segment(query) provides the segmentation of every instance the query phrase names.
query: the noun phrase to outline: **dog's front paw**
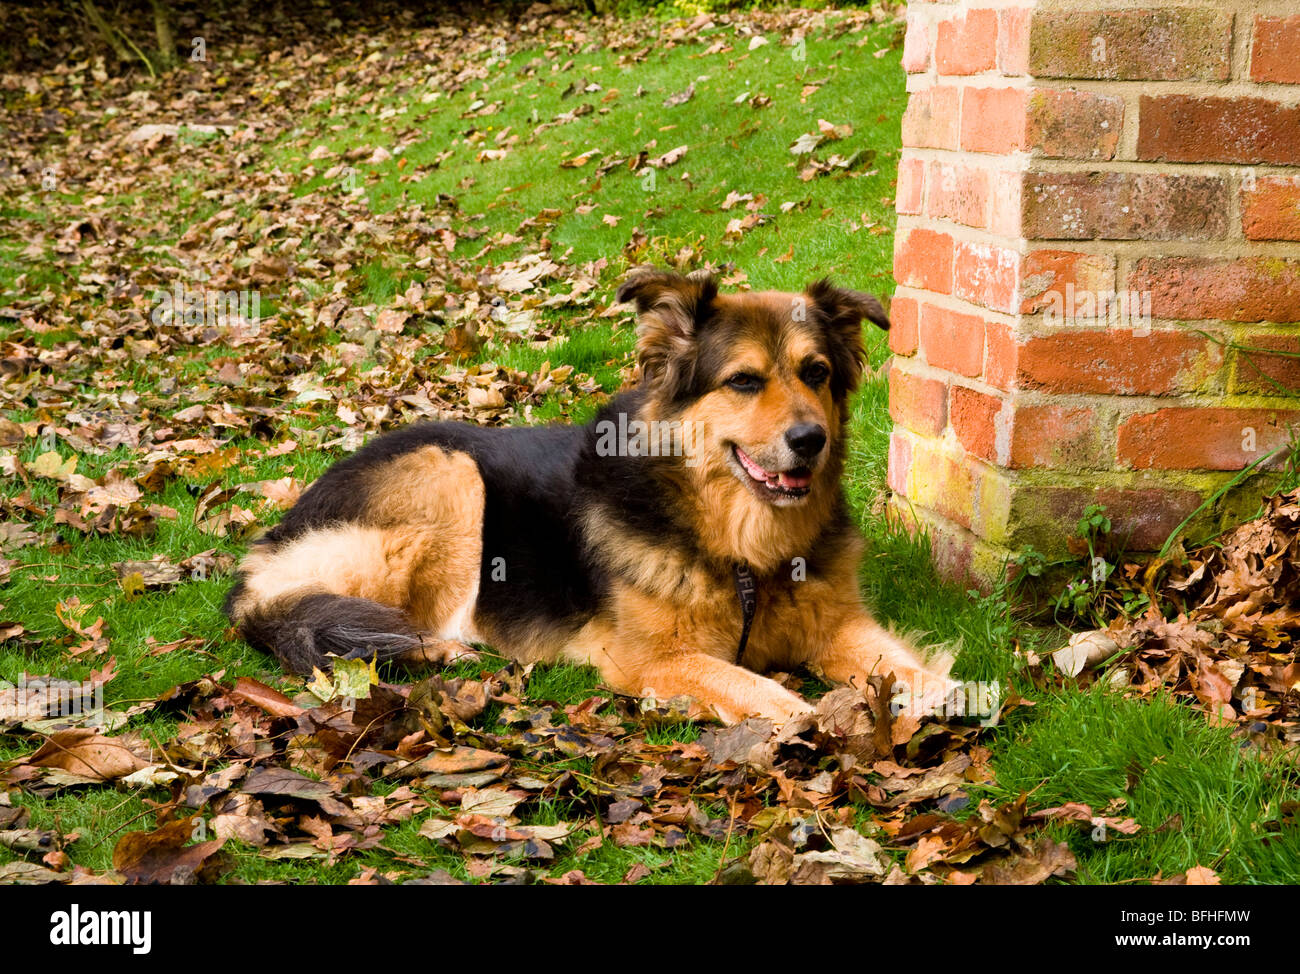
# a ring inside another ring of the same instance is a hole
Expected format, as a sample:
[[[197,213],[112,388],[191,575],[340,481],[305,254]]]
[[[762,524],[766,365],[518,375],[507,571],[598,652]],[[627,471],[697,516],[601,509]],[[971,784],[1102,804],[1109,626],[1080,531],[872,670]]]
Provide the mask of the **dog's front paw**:
[[[965,694],[964,685],[946,675],[919,669],[895,671],[895,681],[890,700],[891,711],[897,716],[904,715],[919,719],[928,716],[943,718],[965,714]]]

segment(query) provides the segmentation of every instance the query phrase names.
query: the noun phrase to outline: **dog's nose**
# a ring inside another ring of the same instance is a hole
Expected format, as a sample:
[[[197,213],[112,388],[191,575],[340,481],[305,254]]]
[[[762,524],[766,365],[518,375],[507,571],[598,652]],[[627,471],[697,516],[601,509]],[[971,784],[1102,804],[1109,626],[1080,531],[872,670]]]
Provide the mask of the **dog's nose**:
[[[790,428],[785,435],[786,442],[792,451],[803,460],[810,460],[816,457],[822,450],[826,443],[826,432],[820,425],[813,423],[801,423]]]

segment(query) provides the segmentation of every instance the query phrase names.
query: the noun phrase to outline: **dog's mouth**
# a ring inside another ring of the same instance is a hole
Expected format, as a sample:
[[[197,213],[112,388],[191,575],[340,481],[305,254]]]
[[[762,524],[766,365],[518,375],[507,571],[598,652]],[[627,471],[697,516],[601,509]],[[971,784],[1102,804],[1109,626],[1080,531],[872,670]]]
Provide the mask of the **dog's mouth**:
[[[733,455],[741,471],[746,475],[743,479],[748,483],[757,496],[769,501],[796,500],[807,496],[811,490],[812,471],[809,467],[801,466],[782,471],[769,471],[748,456],[739,446],[732,445]]]

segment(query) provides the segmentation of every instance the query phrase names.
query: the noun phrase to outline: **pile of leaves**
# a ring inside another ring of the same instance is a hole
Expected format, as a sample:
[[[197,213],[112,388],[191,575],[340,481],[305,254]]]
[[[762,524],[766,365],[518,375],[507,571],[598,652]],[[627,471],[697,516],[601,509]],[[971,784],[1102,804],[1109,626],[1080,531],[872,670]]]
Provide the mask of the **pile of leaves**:
[[[20,273],[0,302],[0,318],[14,321],[0,347],[0,406],[38,410],[41,430],[96,454],[121,446],[199,456],[235,434],[270,439],[289,421],[321,430],[320,442],[353,450],[369,434],[426,417],[500,424],[550,394],[589,395],[598,390],[590,378],[567,368],[526,374],[490,363],[456,368],[494,338],[543,344],[554,338],[541,312],[562,307],[576,313],[572,326],[608,307],[594,304],[606,261],[575,266],[551,251],[547,233],[562,211],[546,209],[523,220],[513,233],[486,238],[481,215],[463,214],[451,196],[374,213],[364,190],[386,162],[405,169],[402,151],[422,138],[418,127],[405,122],[383,141],[335,152],[325,144],[334,117],[352,110],[347,101],[327,113],[313,106],[354,92],[451,95],[488,77],[494,53],[529,36],[541,40],[555,64],[593,43],[629,51],[645,42],[615,19],[581,24],[543,5],[514,19],[463,18],[411,34],[399,4],[395,23],[376,22],[373,32],[313,30],[290,18],[243,37],[240,46],[152,81],[109,75],[96,57],[0,78],[8,138],[0,149],[0,174],[9,204],[0,213],[0,240],[26,242],[14,256]],[[375,263],[418,269],[424,278],[381,304],[357,299],[362,268]],[[308,165],[290,174],[266,165],[269,150],[280,146],[310,148]],[[185,304],[197,294],[258,294],[227,314]],[[138,372],[167,378],[144,396],[133,391]],[[417,182],[441,162],[402,171],[402,181]],[[524,255],[495,258],[494,252],[522,243]],[[690,39],[681,31],[662,40],[669,47]],[[209,382],[194,383],[193,362]]]
[[[1300,743],[1300,671],[1295,642],[1300,633],[1300,490],[1267,498],[1261,516],[1244,523],[1191,552],[1124,568],[1124,575],[1147,594],[1148,609],[1137,618],[1119,617],[1104,630],[1077,634],[1069,646],[1055,654],[1058,666],[1070,677],[1105,662],[1111,662],[1103,677],[1112,685],[1141,696],[1167,691],[1203,710],[1212,721],[1236,726],[1251,736],[1293,748]]]
[[[31,883],[186,883],[220,881],[230,867],[229,842],[268,858],[338,859],[365,850],[391,851],[389,868],[364,870],[358,882],[461,882],[409,853],[386,850],[385,828],[418,817],[418,833],[432,850],[462,858],[464,878],[496,882],[591,882],[579,869],[548,877],[546,867],[561,849],[580,855],[603,845],[673,849],[695,840],[717,842],[719,883],[1036,883],[1069,874],[1076,864],[1067,846],[1041,834],[1046,821],[1094,821],[1084,805],[1026,813],[1024,799],[1001,808],[972,799],[972,792],[993,778],[977,724],[950,724],[893,713],[888,679],[826,693],[812,715],[775,733],[767,720],[709,729],[692,742],[650,743],[651,733],[683,722],[687,701],[648,702],[599,695],[567,707],[527,698],[528,669],[515,665],[474,679],[434,675],[414,685],[389,685],[364,663],[343,661],[331,677],[320,674],[294,699],[247,677],[223,685],[220,675],[193,681],[127,709],[44,716],[13,689],[0,690],[0,728],[42,741],[36,749],[0,770],[0,844],[30,855],[0,869],[0,881]],[[116,836],[112,870],[98,875],[74,860],[77,835],[29,828],[27,811],[10,793],[48,796],[64,789],[144,789],[155,823]],[[124,727],[130,717],[145,712],[182,714],[175,739],[159,743]],[[629,884],[649,877],[649,868],[637,864],[622,879]],[[559,815],[536,821],[543,805]]]

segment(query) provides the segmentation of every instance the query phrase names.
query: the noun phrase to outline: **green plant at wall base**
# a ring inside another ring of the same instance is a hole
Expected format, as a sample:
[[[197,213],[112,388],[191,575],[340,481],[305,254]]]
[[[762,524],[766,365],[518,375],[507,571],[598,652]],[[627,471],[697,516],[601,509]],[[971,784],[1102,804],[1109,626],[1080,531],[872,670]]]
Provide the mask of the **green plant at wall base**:
[[[1113,525],[1103,504],[1086,506],[1075,527],[1075,533],[1068,543],[1070,557],[1051,561],[1031,546],[1024,547],[1012,560],[1018,569],[1016,574],[1017,584],[1025,584],[1031,580],[1064,579],[1060,588],[1051,595],[1049,603],[1054,621],[1066,625],[1084,625],[1103,627],[1119,612],[1128,617],[1144,612],[1151,601],[1141,586],[1115,572],[1122,554],[1122,546],[1113,533]]]
[[[1105,505],[1089,505],[1085,510],[1081,519],[1077,522],[1076,529],[1077,535],[1087,541],[1091,554],[1093,550],[1092,540],[1094,536],[1100,536],[1108,534],[1111,530],[1112,526],[1110,519],[1104,515],[1106,510]]]
[[[1287,493],[1300,488],[1300,437],[1296,437],[1256,459],[1213,492],[1172,531],[1161,548],[1145,568],[1132,563],[1121,566],[1123,552],[1103,505],[1089,505],[1077,523],[1074,537],[1069,541],[1070,557],[1052,561],[1031,546],[1024,546],[1010,561],[1017,567],[1012,593],[1029,584],[1057,583],[1049,599],[1054,621],[1068,626],[1081,624],[1104,627],[1119,614],[1131,618],[1147,611],[1151,604],[1149,579],[1157,577],[1170,561],[1182,558],[1184,531],[1229,494],[1280,456],[1283,466],[1272,474],[1278,478],[1266,493]],[[1249,516],[1233,518],[1232,525],[1262,516],[1263,503]],[[1198,547],[1209,539],[1202,539],[1188,545]]]
[[[1300,488],[1300,439],[1293,439],[1283,448],[1287,451],[1279,472],[1279,479],[1274,492],[1286,494]],[[1261,502],[1258,513],[1263,514],[1264,506]]]
[[[1034,579],[1041,578],[1049,565],[1045,555],[1030,545],[1026,545],[1016,554],[1012,560],[1019,570],[1016,574],[1016,579]]]

